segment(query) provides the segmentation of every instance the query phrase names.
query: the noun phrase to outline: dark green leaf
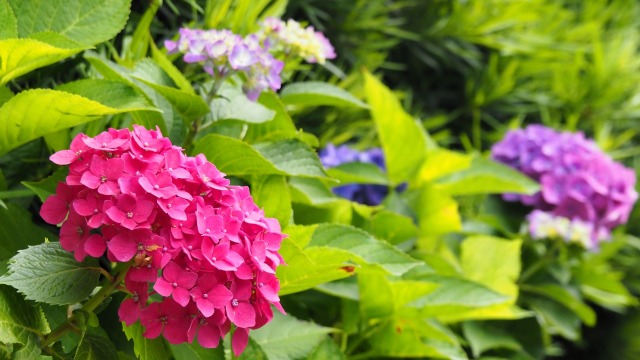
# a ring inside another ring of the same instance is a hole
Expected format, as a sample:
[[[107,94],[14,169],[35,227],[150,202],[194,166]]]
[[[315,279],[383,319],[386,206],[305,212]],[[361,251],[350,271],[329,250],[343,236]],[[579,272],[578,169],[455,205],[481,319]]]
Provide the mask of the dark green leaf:
[[[153,339],[148,339],[143,336],[144,329],[140,323],[137,322],[128,327],[124,323],[122,324],[124,332],[128,340],[132,340],[134,345],[134,351],[137,357],[141,360],[162,360],[169,359],[171,352],[168,345],[164,339],[160,337]]]
[[[97,262],[94,258],[88,258],[81,263],[77,262],[71,253],[63,250],[58,242],[52,242],[30,247],[17,253],[11,260],[9,264],[9,273],[0,278],[0,282],[15,287],[29,299],[50,304],[73,304],[87,297],[97,285],[100,274]]]
[[[24,249],[31,245],[41,244],[47,238],[54,240],[58,238],[55,235],[37,226],[33,223],[31,214],[17,205],[9,203],[6,208],[0,205],[0,238],[2,242],[2,246],[0,246],[0,261],[6,261],[16,254],[19,250]]]
[[[84,333],[76,350],[74,360],[117,360],[118,357],[115,345],[108,338],[97,331],[89,330]]]
[[[31,302],[28,302],[11,287],[0,285],[0,342],[7,344],[19,344],[24,347],[18,351],[21,354],[14,354],[15,358],[36,358],[40,355],[39,338],[44,334],[50,332],[49,326],[41,309]]]
[[[36,182],[23,182],[21,183],[30,189],[39,197],[43,203],[49,195],[55,194],[56,188],[59,182],[64,182],[66,177],[68,173],[68,169],[65,167],[59,167],[55,172],[48,177],[40,181]]]

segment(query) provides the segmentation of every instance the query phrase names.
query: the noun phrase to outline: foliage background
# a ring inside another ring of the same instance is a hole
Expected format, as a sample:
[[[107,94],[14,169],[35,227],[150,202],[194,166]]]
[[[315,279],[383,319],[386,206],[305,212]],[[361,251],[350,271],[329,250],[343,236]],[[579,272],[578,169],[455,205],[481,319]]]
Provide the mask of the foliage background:
[[[251,185],[253,196],[269,215],[279,218],[290,237],[281,250],[289,266],[278,271],[282,284],[282,302],[289,315],[254,333],[246,359],[263,355],[271,359],[399,357],[452,358],[640,358],[640,345],[636,336],[640,321],[634,296],[640,294],[638,211],[599,254],[581,254],[568,247],[532,276],[528,271],[549,253],[551,244],[533,244],[518,232],[525,209],[503,204],[494,194],[506,191],[534,192],[536,184],[485,160],[488,148],[509,130],[534,122],[560,129],[584,131],[613,157],[638,170],[637,120],[640,115],[639,4],[631,0],[556,1],[452,0],[416,1],[366,0],[319,0],[129,1],[77,2],[82,5],[99,4],[91,21],[65,24],[39,22],[53,9],[71,6],[56,0],[33,11],[26,2],[1,0],[0,21],[16,14],[15,32],[8,20],[0,31],[0,129],[5,135],[0,141],[0,227],[2,274],[17,251],[55,237],[56,229],[44,226],[37,215],[42,199],[48,195],[61,173],[48,162],[50,152],[68,147],[71,136],[81,131],[93,136],[109,126],[158,125],[171,139],[196,153],[201,152],[237,182]],[[188,124],[209,111],[201,97],[206,79],[176,58],[163,56],[162,41],[174,37],[179,27],[228,28],[243,35],[256,30],[257,20],[272,15],[307,22],[325,33],[335,46],[338,58],[326,66],[288,63],[287,83],[322,81],[347,91],[350,95],[332,89],[329,95],[303,89],[301,97],[291,96],[292,88],[261,96],[256,112],[217,115],[216,123],[189,140]],[[88,325],[80,332],[113,342],[120,358],[184,358],[225,356],[222,350],[206,352],[196,345],[173,346],[140,338],[140,327],[123,331],[116,314],[121,295],[116,295],[109,305],[98,311],[99,328]],[[372,174],[356,168],[324,173],[313,150],[331,143],[349,143],[360,149],[382,145],[389,165],[389,174]],[[392,187],[408,181],[408,191],[390,195],[382,207],[368,207],[334,197],[328,189],[336,184],[331,178],[349,182],[378,182]],[[65,308],[49,304],[34,305],[3,284],[0,314],[30,313],[47,319],[39,322],[43,333],[64,321]],[[71,92],[89,100],[68,107],[83,110],[74,117],[58,116],[50,108],[65,105]],[[4,353],[29,349],[31,338],[2,339]],[[293,148],[313,166],[306,172],[281,155]],[[61,339],[61,353],[79,349],[84,337],[72,334]],[[239,154],[254,156],[250,162],[233,167],[224,162]],[[30,136],[11,132],[12,124],[28,127]],[[277,156],[269,157],[263,146],[272,146]],[[0,334],[16,332],[2,324]]]

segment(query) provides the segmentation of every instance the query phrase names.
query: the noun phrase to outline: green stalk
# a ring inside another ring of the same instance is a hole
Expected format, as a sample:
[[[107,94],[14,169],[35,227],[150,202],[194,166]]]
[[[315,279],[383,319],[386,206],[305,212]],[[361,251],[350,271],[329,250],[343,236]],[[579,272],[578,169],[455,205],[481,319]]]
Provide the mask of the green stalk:
[[[111,281],[107,278],[104,283],[101,289],[82,306],[82,310],[89,312],[93,312],[99,305],[113,293],[124,279],[127,272],[131,264],[127,264]],[[44,336],[41,346],[43,348],[50,346],[61,338],[69,331],[76,330],[77,328],[76,318],[73,314],[62,324],[48,334]]]

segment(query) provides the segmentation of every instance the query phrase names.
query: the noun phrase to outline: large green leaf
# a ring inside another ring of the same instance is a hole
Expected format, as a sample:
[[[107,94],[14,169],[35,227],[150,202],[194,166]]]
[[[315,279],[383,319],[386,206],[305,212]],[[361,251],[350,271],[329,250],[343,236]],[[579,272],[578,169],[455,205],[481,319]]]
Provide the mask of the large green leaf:
[[[31,247],[20,251],[10,260],[8,273],[0,278],[0,282],[14,287],[28,299],[55,305],[60,304],[73,304],[87,297],[97,285],[100,272],[96,259],[88,258],[80,263],[76,261],[71,253],[63,250],[58,242],[50,242]]]
[[[36,182],[29,182],[23,181],[22,184],[33,191],[40,199],[43,203],[47,198],[48,197],[56,192],[56,188],[59,182],[64,182],[68,172],[68,168],[64,167],[59,167],[53,174],[46,178],[40,181]],[[37,242],[40,243],[41,241]]]
[[[278,267],[276,272],[280,283],[280,289],[279,294],[284,295],[303,291],[325,283],[351,276],[354,272],[353,264],[349,261],[351,256],[348,252],[337,249],[325,247],[316,247],[304,250],[289,238],[285,238],[282,243],[280,253],[283,257],[287,265]]]
[[[186,119],[192,119],[206,115],[209,111],[209,107],[201,97],[182,90],[163,85],[157,84],[147,79],[144,79],[134,75],[138,79],[155,90],[168,100],[175,109]]]
[[[14,358],[35,359],[40,355],[39,338],[44,334],[50,332],[49,326],[41,309],[34,303],[25,301],[23,297],[10,287],[2,285],[0,285],[0,343],[9,344],[19,344],[23,346],[18,352],[21,354],[14,354]]]
[[[98,331],[94,331],[89,328],[88,331],[84,332],[75,353],[74,360],[117,360],[118,357],[115,345],[111,342],[112,341]]]
[[[21,92],[3,105],[0,109],[0,155],[22,144],[46,134],[56,131],[92,121],[103,115],[116,114],[131,111],[127,108],[118,108],[110,107],[84,97],[66,92],[46,89],[35,89]]]
[[[56,90],[76,94],[110,107],[130,111],[154,111],[159,112],[159,110],[152,106],[135,88],[124,82],[104,79],[84,79],[64,84],[56,88]]]
[[[467,358],[454,334],[443,326],[432,320],[426,320],[409,314],[388,320],[382,324],[369,340],[374,354],[379,357],[412,358],[418,357],[439,358],[454,360],[462,360]]]
[[[425,185],[419,192],[415,198],[415,203],[412,208],[416,209],[416,214],[420,231],[420,236],[417,244],[420,248],[427,249],[431,249],[438,243],[437,239],[446,233],[459,231],[463,228],[458,204],[450,195],[437,190],[433,186]]]
[[[45,42],[33,39],[5,39],[0,41],[0,85],[4,85],[11,80],[43,66],[50,65],[79,52],[85,49],[84,47],[61,48]]]
[[[299,140],[286,140],[265,144],[259,144],[252,146],[240,140],[225,136],[214,134],[210,134],[197,141],[193,154],[202,153],[223,172],[230,175],[250,175],[259,174],[290,175],[312,177],[324,177],[324,172],[319,160],[311,148]]]
[[[32,220],[32,216],[29,212],[14,204],[8,203],[6,207],[0,206],[0,240],[3,244],[0,247],[0,261],[6,261],[13,256],[20,250],[26,248],[30,245],[35,245],[40,244],[47,238],[52,240],[58,238],[54,234],[34,224]]]
[[[406,216],[393,212],[387,210],[383,210],[374,214],[371,219],[366,229],[378,238],[387,240],[394,245],[417,237],[418,229],[413,220]]]
[[[387,185],[389,182],[385,174],[379,167],[374,164],[366,163],[353,162],[349,163],[345,163],[327,170],[327,173],[332,177],[340,181],[340,185],[354,183]]]
[[[538,184],[530,178],[515,170],[507,166],[487,159],[479,158],[474,158],[468,168],[442,177],[435,181],[435,187],[440,190],[452,195],[489,194],[514,193],[533,194],[539,190]]]
[[[270,110],[274,111],[275,115],[272,120],[261,123],[252,123],[248,124],[248,129],[245,138],[248,142],[252,143],[283,138],[290,138],[298,136],[298,132],[289,113],[286,110],[285,106],[275,93],[268,92],[263,92],[259,97],[258,102]]]
[[[428,147],[428,139],[422,125],[405,112],[399,101],[392,92],[371,74],[365,71],[365,93],[384,153],[389,177],[395,185],[413,179],[419,169],[422,162],[425,158]]]
[[[363,262],[380,266],[393,275],[401,275],[410,269],[418,265],[421,262],[413,258],[386,242],[378,240],[368,233],[357,228],[345,225],[333,224],[322,224],[317,227],[310,241],[309,247],[318,246],[323,246],[345,250],[354,255],[353,261],[358,262]]]
[[[269,360],[292,360],[299,359],[307,355],[332,329],[308,322],[298,320],[292,316],[285,316],[275,311],[272,321],[263,327],[259,329],[251,331],[250,335],[267,355]]]
[[[557,284],[541,284],[531,285],[523,284],[521,290],[531,293],[546,297],[557,302],[573,312],[588,326],[593,326],[596,321],[596,315],[593,309],[591,308],[570,292],[565,288]]]
[[[368,106],[345,90],[334,85],[323,82],[302,82],[300,83],[293,83],[288,85],[281,91],[280,96],[282,100],[286,104],[294,105],[317,106],[321,105],[340,106],[352,106],[364,108]]]
[[[0,39],[11,38],[17,38],[18,36],[17,21],[14,14],[12,9],[7,1],[8,0],[0,0],[0,24],[4,24],[0,28]]]
[[[148,339],[143,336],[144,330],[143,326],[138,321],[130,326],[127,326],[122,322],[123,330],[128,340],[133,340],[134,351],[139,360],[164,360],[170,358],[171,352],[168,345],[164,339],[160,337],[153,339]]]
[[[250,101],[240,87],[232,85],[228,82],[225,82],[218,91],[218,97],[212,100],[210,105],[211,109],[211,113],[214,120],[237,120],[249,123],[262,123],[270,120],[274,118],[275,112],[269,109],[258,102]]]
[[[285,177],[278,175],[267,175],[263,176],[255,176],[251,183],[251,193],[257,205],[264,209],[266,217],[275,217],[280,223],[283,228],[287,225],[292,214],[290,191]]]
[[[50,0],[42,1],[20,0],[8,0],[18,21],[18,32],[20,37],[30,37],[34,34],[49,31],[63,35],[81,44],[90,46],[111,39],[125,26],[129,13],[131,0]]]
[[[212,349],[204,348],[195,341],[192,344],[184,343],[176,345],[171,344],[170,346],[175,360],[225,360],[224,352],[224,348],[222,344],[216,348]]]

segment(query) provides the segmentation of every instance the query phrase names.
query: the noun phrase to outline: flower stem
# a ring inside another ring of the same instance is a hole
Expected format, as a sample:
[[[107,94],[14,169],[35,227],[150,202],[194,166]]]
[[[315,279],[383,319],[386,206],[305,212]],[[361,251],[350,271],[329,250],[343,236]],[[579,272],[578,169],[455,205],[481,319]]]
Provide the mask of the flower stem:
[[[116,290],[119,285],[124,279],[127,272],[131,264],[127,264],[116,276],[111,279],[107,278],[98,292],[93,296],[82,306],[82,310],[89,312],[93,311]],[[48,334],[44,336],[41,346],[43,348],[50,346],[64,336],[68,331],[77,329],[77,319],[73,314],[62,324]]]

